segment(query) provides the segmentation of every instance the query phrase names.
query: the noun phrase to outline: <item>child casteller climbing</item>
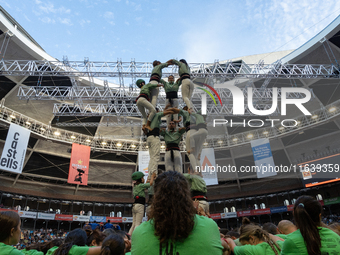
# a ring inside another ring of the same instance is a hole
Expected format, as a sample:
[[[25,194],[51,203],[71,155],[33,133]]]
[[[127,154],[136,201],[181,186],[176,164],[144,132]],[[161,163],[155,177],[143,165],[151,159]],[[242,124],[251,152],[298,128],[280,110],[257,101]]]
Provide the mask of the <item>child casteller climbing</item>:
[[[132,209],[133,219],[133,223],[129,231],[129,233],[131,236],[134,230],[134,229],[142,223],[143,215],[144,215],[145,199],[145,189],[147,189],[153,185],[153,182],[156,176],[156,172],[153,173],[150,180],[150,183],[144,183],[144,173],[142,172],[137,171],[132,174],[132,180],[136,181],[133,188],[134,203]]]
[[[151,90],[157,87],[161,87],[164,85],[160,84],[150,84],[152,83],[145,84],[145,82],[143,79],[139,79],[136,81],[136,85],[141,89],[140,92],[139,96],[137,97],[136,102],[137,106],[143,117],[143,128],[149,128],[150,126],[151,121],[156,113],[156,109],[155,108],[150,102],[150,96]],[[148,117],[145,109],[148,109],[149,113]]]

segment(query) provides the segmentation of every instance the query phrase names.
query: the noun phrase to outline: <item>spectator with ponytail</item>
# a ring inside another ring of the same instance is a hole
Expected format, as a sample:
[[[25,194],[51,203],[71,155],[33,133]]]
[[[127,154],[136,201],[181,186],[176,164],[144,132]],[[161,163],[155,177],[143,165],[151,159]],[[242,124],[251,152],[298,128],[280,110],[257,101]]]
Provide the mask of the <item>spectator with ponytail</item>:
[[[212,255],[222,255],[223,250],[217,225],[213,220],[206,217],[196,215],[196,211],[191,198],[189,184],[183,175],[175,171],[166,171],[158,176],[154,185],[154,195],[150,210],[149,221],[143,223],[133,232],[131,241],[132,245],[131,254],[136,255],[163,255],[161,254],[174,255],[178,254],[185,255],[197,254]]]
[[[321,222],[322,206],[317,200],[309,196],[301,196],[295,201],[293,212],[294,220],[298,230],[288,235],[283,245],[281,254],[285,255],[289,254],[310,255],[333,254],[339,254],[340,248],[340,237],[333,231],[327,228],[321,227]]]
[[[105,237],[106,237],[104,233],[97,229],[96,229],[87,234],[87,237],[88,235],[86,245],[89,246],[101,246]]]
[[[283,239],[270,234],[259,226],[251,223],[248,218],[243,218],[242,223],[243,224],[240,229],[240,235],[239,240],[242,246],[236,246],[235,242],[230,238],[226,239],[231,249],[235,255],[240,255],[244,254],[253,255],[263,254],[270,255],[280,255],[281,247],[283,243]]]
[[[73,230],[67,235],[63,244],[58,247],[54,247],[49,250],[47,254],[60,255],[99,255],[101,250],[101,247],[90,247],[86,246],[87,236],[85,231],[79,228],[74,230]]]
[[[22,252],[27,255],[34,255],[45,254],[49,251],[48,250],[54,247],[59,247],[63,242],[64,241],[60,238],[58,238],[48,242],[42,243],[37,243],[25,248]]]
[[[114,234],[105,238],[102,245],[100,255],[124,255],[125,253],[125,243],[123,237],[122,237],[118,234]]]
[[[15,245],[19,242],[21,234],[21,228],[20,230],[21,223],[19,215],[16,212],[12,211],[6,211],[0,213],[0,255],[23,255],[23,253],[10,245]]]

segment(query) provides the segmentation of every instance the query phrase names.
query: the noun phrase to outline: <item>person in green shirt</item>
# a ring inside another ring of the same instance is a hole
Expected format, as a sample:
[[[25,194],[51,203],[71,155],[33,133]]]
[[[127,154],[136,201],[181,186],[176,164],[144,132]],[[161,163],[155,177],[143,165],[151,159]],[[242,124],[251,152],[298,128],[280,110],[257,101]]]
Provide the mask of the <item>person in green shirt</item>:
[[[48,250],[52,248],[53,247],[60,246],[63,242],[64,241],[60,238],[59,238],[48,241],[50,242],[38,243],[34,244],[27,247],[23,250],[21,251],[27,255],[35,255],[46,254]]]
[[[251,223],[247,222],[247,224],[243,224],[240,230],[240,236],[239,240],[242,246],[237,246],[232,238],[227,238],[226,240],[235,255],[241,255],[245,254],[252,255],[260,255],[264,254],[269,255],[279,255],[280,253],[283,242],[283,239],[268,233],[259,226]]]
[[[143,127],[150,127],[150,125],[151,121],[156,113],[156,109],[155,108],[150,102],[150,94],[152,89],[154,88],[164,86],[160,84],[150,84],[152,83],[145,84],[145,82],[143,79],[139,79],[136,81],[136,85],[141,89],[139,95],[136,100],[136,104],[143,117]],[[145,110],[146,109],[148,109],[149,113],[148,117]]]
[[[142,129],[145,135],[147,135],[147,145],[149,150],[149,154],[150,158],[148,166],[148,170],[149,174],[148,179],[149,181],[151,176],[155,171],[157,175],[158,163],[160,160],[160,147],[161,145],[159,136],[160,132],[160,128],[161,120],[162,117],[168,115],[173,114],[178,111],[177,110],[176,108],[169,108],[170,106],[171,105],[167,105],[163,112],[158,112],[156,113],[151,121],[150,126],[151,127],[147,128],[146,127]]]
[[[198,201],[198,207],[201,207],[203,210],[205,215],[209,216],[210,215],[209,210],[209,204],[207,201],[207,197],[206,192],[207,194],[207,188],[201,172],[190,171],[190,167],[189,166],[188,173],[183,174],[189,183],[191,192],[191,194],[193,201]]]
[[[297,228],[291,221],[287,220],[281,220],[278,224],[277,228],[280,234],[285,235],[287,235],[297,230]],[[282,238],[284,237],[279,236]]]
[[[142,223],[143,215],[144,215],[145,197],[145,189],[147,189],[154,184],[153,183],[153,182],[156,175],[156,172],[153,173],[150,180],[150,183],[144,183],[144,173],[137,171],[132,174],[132,180],[136,181],[133,188],[133,195],[135,200],[132,209],[133,219],[133,223],[129,231],[129,234],[132,235],[133,231]]]
[[[174,76],[172,75],[171,74],[168,78],[168,82],[162,79],[160,81],[164,86],[165,94],[166,92],[166,98],[165,102],[166,106],[169,105],[172,107],[178,108],[179,104],[178,95],[179,86],[181,85],[181,81],[179,80],[178,79],[175,83],[174,80]],[[170,120],[174,120],[176,123],[178,120],[178,114],[174,114],[172,115],[168,115],[166,119],[168,127]]]
[[[310,196],[300,196],[294,204],[293,215],[295,223],[298,229],[287,236],[283,244],[281,254],[286,255],[290,255],[294,254],[305,255],[330,254],[340,254],[340,236],[328,228],[321,227],[321,216],[323,209],[319,201]]]
[[[194,85],[190,78],[190,69],[185,59],[181,59],[180,61],[173,59],[168,61],[169,63],[177,65],[179,68],[178,72],[182,83],[181,91],[183,100],[188,107],[189,108],[193,107],[191,100],[194,89]]]
[[[168,66],[169,65],[169,61],[165,63],[161,63],[160,61],[156,60],[154,61],[153,62],[153,70],[152,70],[150,79],[149,83],[157,85],[162,77],[162,69]],[[151,104],[155,107],[156,107],[159,91],[160,90],[156,87],[153,87],[151,90],[151,96],[150,101],[151,99]]]
[[[181,128],[176,131],[175,129],[176,125],[174,121],[170,121],[168,128],[168,132],[164,129],[161,130],[161,134],[164,138],[166,144],[165,163],[165,167],[166,171],[176,171],[182,173],[182,159],[179,146],[182,136],[185,132],[185,127]]]
[[[68,233],[63,244],[62,244],[58,247],[54,247],[50,249],[47,253],[47,255],[99,255],[101,250],[101,246],[95,247],[90,247],[86,246],[87,236],[86,232],[82,229],[78,228],[73,230]]]
[[[21,223],[19,215],[16,212],[12,211],[3,211],[5,212],[0,212],[0,255],[24,255],[21,251],[16,249],[11,245],[15,245],[20,241],[21,233]]]
[[[124,255],[126,252],[124,239],[120,235],[115,233],[116,234],[109,235],[108,238],[107,236],[103,242],[100,255]]]
[[[158,176],[154,185],[154,197],[150,212],[150,220],[141,224],[132,234],[132,243],[131,254],[136,255],[164,255],[169,254],[191,255],[195,254],[210,255],[222,255],[223,249],[217,224],[213,220],[206,217],[196,215],[196,211],[191,200],[189,184],[183,175],[175,171],[166,171]]]

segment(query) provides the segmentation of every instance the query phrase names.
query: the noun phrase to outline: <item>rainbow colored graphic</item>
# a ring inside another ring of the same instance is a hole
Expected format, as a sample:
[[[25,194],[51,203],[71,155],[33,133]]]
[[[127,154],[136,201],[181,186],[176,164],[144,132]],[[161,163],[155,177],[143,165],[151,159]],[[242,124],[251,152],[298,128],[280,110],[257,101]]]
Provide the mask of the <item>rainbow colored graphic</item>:
[[[221,99],[219,95],[215,89],[209,85],[204,83],[200,83],[202,84],[211,90],[217,97],[221,105],[222,107],[223,105]],[[213,100],[215,104],[216,105],[217,105],[216,101],[212,93],[209,91],[203,88],[199,87],[197,87],[207,93]]]

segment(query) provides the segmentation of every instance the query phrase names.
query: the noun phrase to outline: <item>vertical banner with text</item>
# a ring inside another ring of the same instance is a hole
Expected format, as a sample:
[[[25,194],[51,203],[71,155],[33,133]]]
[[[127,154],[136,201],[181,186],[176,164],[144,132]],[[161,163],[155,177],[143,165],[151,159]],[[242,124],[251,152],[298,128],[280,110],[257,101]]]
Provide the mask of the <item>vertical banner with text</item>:
[[[83,185],[87,185],[88,180],[89,166],[90,155],[91,147],[89,146],[81,145],[74,143],[72,145],[71,159],[70,162],[68,179],[68,183]]]
[[[214,149],[212,148],[204,148],[201,153],[200,161],[201,169],[200,167],[203,177],[204,181],[205,181],[207,186],[212,185],[216,185],[218,184],[217,171],[216,166]]]
[[[275,168],[274,160],[273,160],[269,139],[265,138],[263,139],[259,139],[251,141],[251,145],[253,153],[256,169],[257,174],[257,178],[263,178],[277,175]]]
[[[148,176],[148,166],[150,159],[149,151],[138,151],[138,164],[139,168],[138,169],[139,171],[144,173],[145,177],[144,176],[145,181],[147,180]]]
[[[27,129],[15,124],[11,123],[8,132],[5,144],[3,149],[1,158],[0,163],[0,168],[4,170],[16,173],[21,173],[23,169],[23,166],[25,158],[27,146],[29,140],[30,134],[30,130]]]

